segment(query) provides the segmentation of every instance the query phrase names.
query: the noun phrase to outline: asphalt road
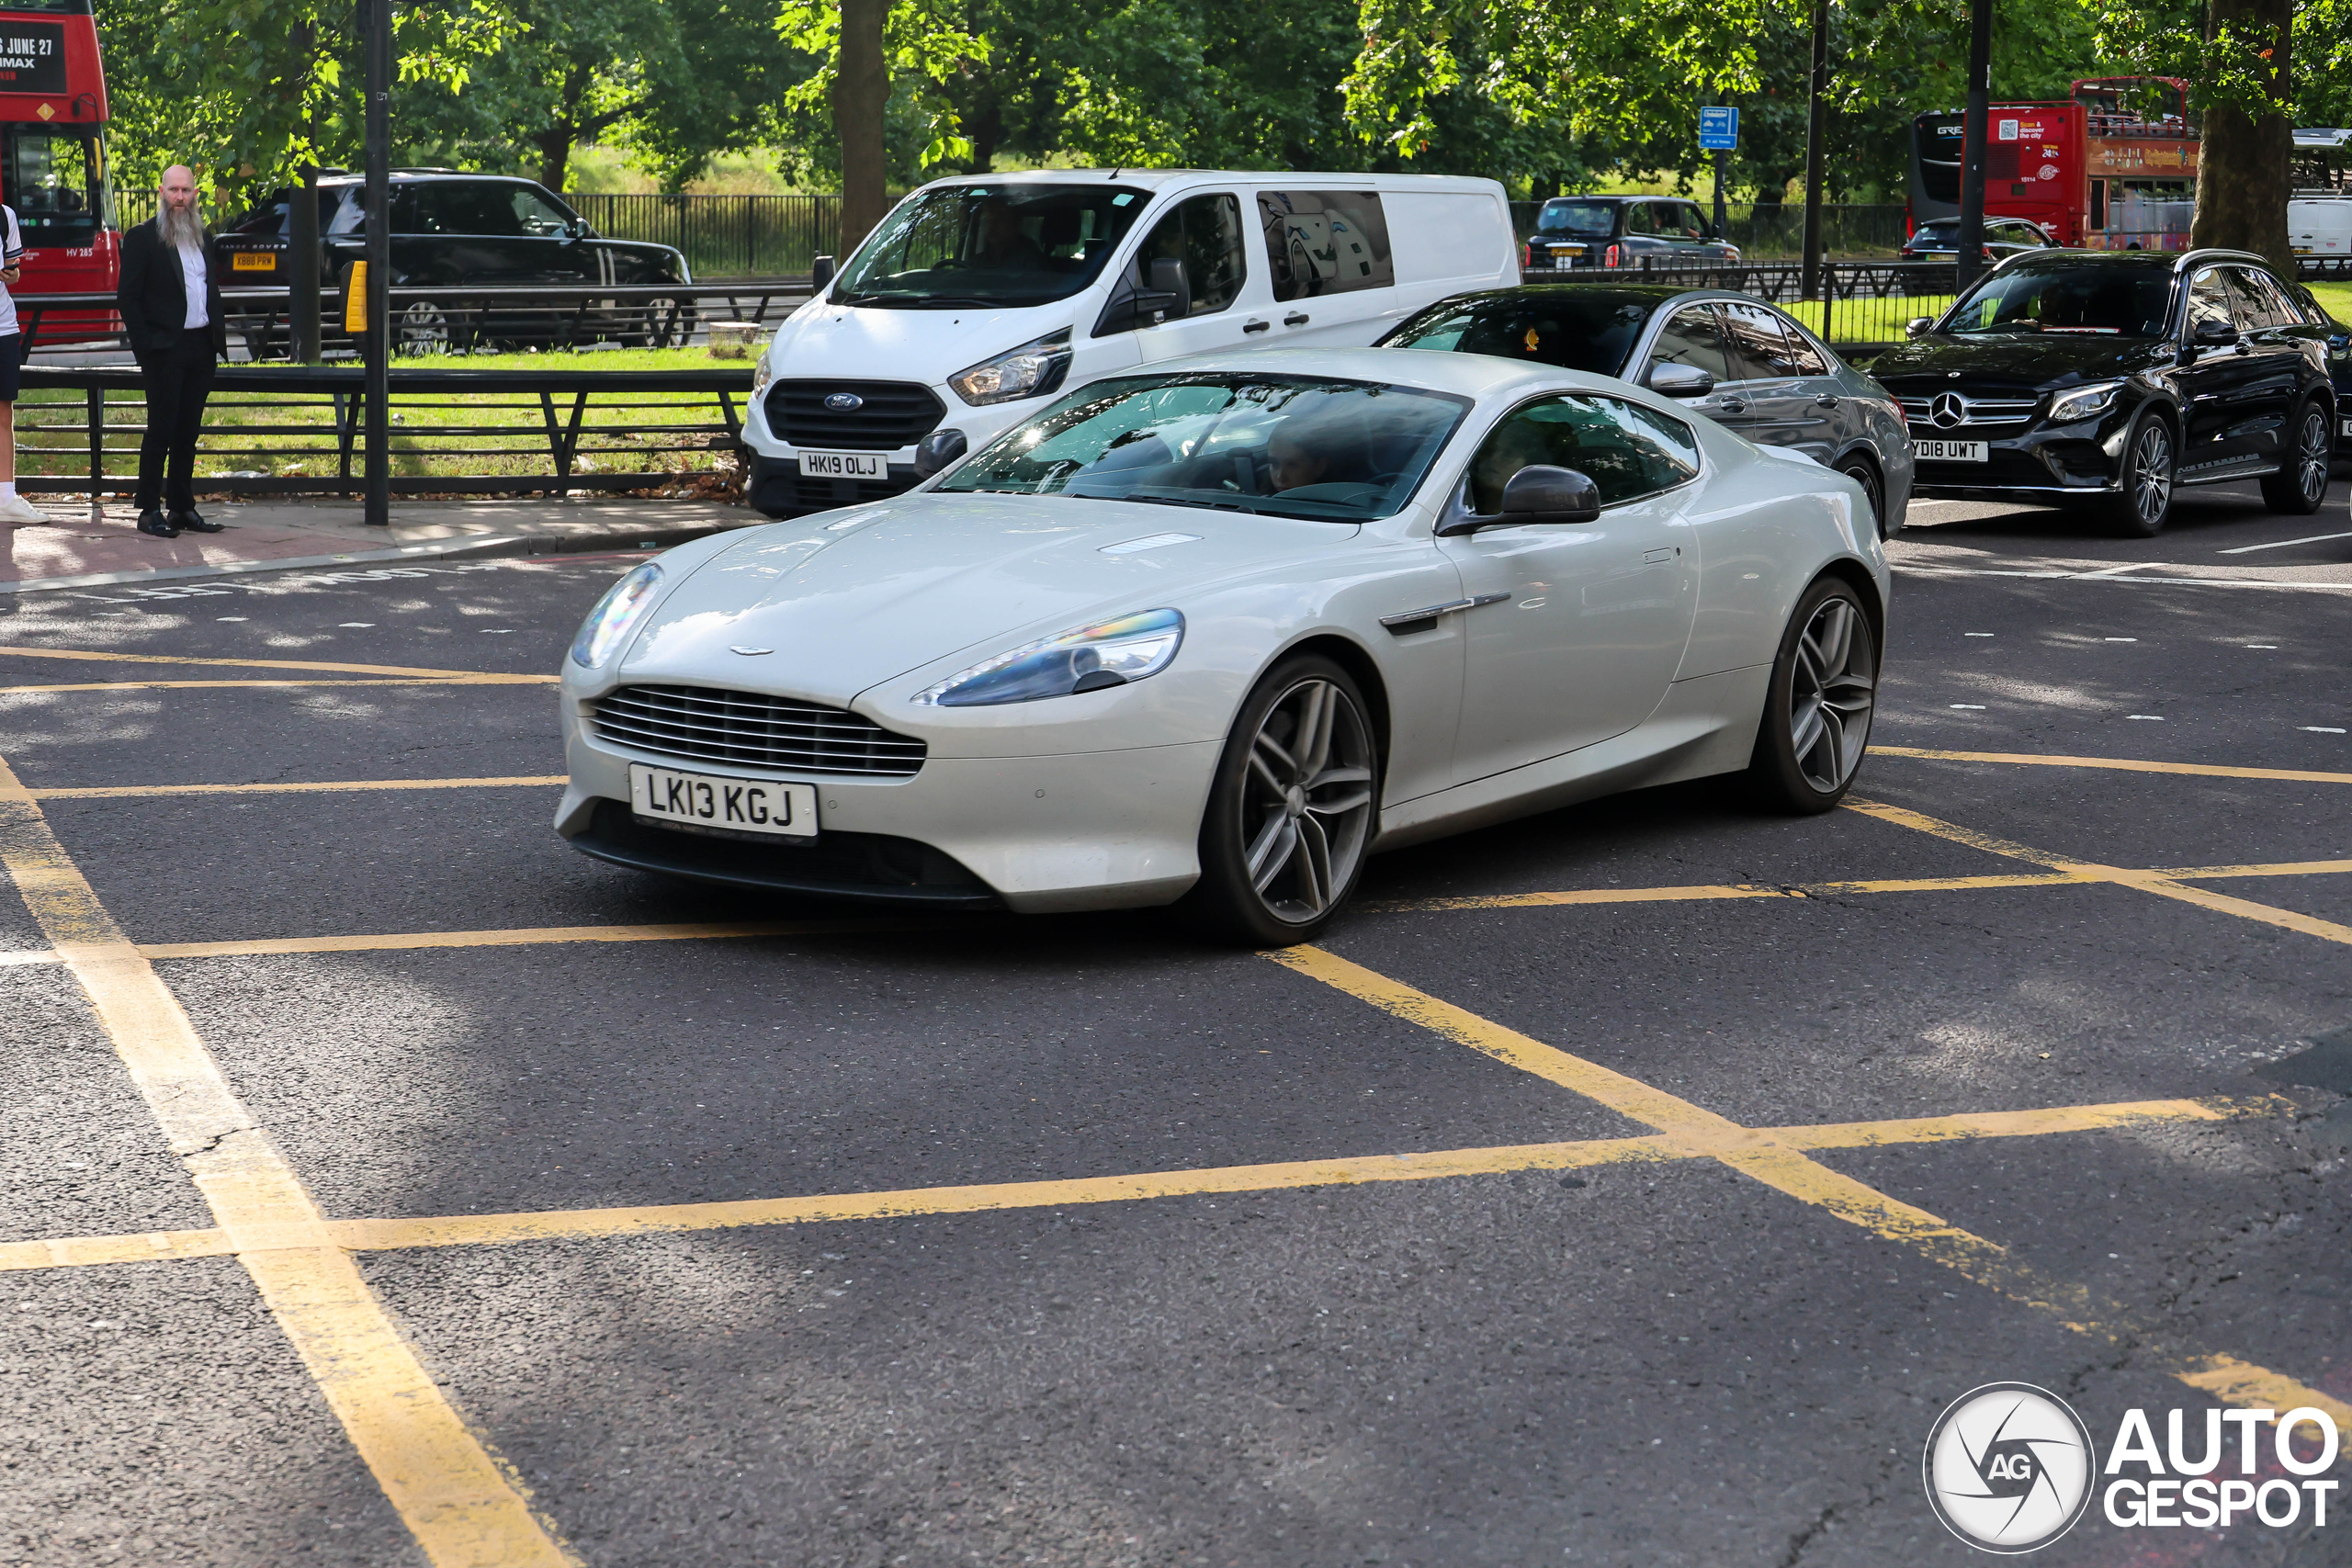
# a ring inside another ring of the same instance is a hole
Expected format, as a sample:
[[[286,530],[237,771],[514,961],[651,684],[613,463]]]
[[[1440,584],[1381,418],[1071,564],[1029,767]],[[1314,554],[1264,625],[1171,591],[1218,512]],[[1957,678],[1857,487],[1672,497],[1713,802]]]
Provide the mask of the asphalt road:
[[[2202,493],[2161,539],[2122,545],[2045,513],[1922,502],[1907,539],[1864,808],[1802,820],[1758,815],[1713,784],[1628,795],[1378,860],[1357,914],[1289,962],[1196,946],[1152,915],[906,922],[662,884],[571,853],[548,828],[560,761],[548,688],[380,671],[546,674],[622,558],[559,558],[27,594],[1,604],[0,840],[15,894],[0,901],[0,1563],[955,1564],[1941,1564],[1973,1559],[1928,1508],[1920,1454],[1939,1412],[1981,1383],[2029,1382],[2069,1401],[2105,1455],[2128,1411],[2185,1411],[2314,1402],[2352,1425],[2352,519],[2272,519],[2244,495]],[[2054,1564],[2352,1563],[2344,1498],[2325,1526],[2121,1529],[2092,1512],[2039,1560]],[[684,935],[681,922],[783,922],[793,935]],[[2263,1427],[2255,1484],[2287,1477]]]

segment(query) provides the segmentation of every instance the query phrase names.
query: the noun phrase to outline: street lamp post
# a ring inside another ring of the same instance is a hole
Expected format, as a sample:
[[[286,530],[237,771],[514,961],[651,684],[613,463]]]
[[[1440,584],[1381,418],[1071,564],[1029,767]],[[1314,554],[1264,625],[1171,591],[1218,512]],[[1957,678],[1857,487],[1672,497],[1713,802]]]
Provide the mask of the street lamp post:
[[[391,348],[389,327],[389,304],[390,216],[389,207],[390,66],[392,0],[363,0],[365,17],[366,114],[365,128],[365,225],[367,358],[365,390],[366,461],[364,522],[375,525],[389,525],[389,358]]]
[[[1972,0],[1970,52],[1963,128],[1962,170],[1955,260],[1956,292],[1964,292],[1982,268],[1985,161],[1989,125],[1989,60],[1992,26],[1992,0]]]
[[[1814,0],[1806,161],[1801,295],[1807,301],[1820,297],[1823,254],[1822,216],[1821,210],[1829,25],[1828,0]]]

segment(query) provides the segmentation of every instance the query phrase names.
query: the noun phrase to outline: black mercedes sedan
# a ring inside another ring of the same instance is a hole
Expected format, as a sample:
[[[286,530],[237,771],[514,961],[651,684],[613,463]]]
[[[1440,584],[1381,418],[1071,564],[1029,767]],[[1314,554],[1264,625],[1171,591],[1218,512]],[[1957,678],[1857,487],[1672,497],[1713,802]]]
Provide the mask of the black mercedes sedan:
[[[1913,487],[1912,445],[1894,400],[1870,376],[1851,367],[1791,316],[1756,299],[1725,290],[1598,281],[1477,291],[1449,297],[1404,320],[1374,346],[1490,355],[1626,379],[1690,402],[1690,409],[1760,445],[1789,447],[1856,479],[1870,499],[1882,538],[1902,529]]]
[[[2151,536],[2166,524],[2176,487],[2257,479],[2267,505],[2281,513],[2316,513],[2327,493],[2335,430],[2327,329],[2313,322],[2293,289],[2259,255],[2208,249],[2178,254],[2051,251],[2021,254],[1999,264],[1936,320],[1912,322],[1913,339],[1873,360],[1872,374],[1902,400],[1916,441],[1919,494],[2082,504],[2127,535]]]
[[[683,254],[667,245],[605,239],[560,197],[527,179],[435,170],[394,170],[390,184],[392,281],[396,287],[424,288],[690,284],[691,274]],[[574,324],[570,300],[560,311],[543,299],[486,297],[401,304],[392,328],[400,349],[411,353],[465,347],[476,338],[532,342],[551,339]],[[290,210],[299,189],[280,189],[215,237],[215,253],[225,285],[248,287],[289,284]],[[322,283],[339,288],[364,254],[367,225],[362,178],[334,174],[319,180]],[[648,325],[666,313],[639,301],[585,314],[585,324],[627,337],[649,335]]]

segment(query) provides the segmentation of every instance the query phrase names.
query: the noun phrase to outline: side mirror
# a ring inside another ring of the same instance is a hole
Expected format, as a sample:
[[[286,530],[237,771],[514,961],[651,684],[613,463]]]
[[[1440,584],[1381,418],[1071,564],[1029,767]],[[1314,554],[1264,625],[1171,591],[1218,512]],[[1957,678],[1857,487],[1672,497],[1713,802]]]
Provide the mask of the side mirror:
[[[1685,364],[1662,362],[1654,364],[1647,378],[1647,385],[1653,390],[1668,397],[1681,399],[1704,397],[1713,390],[1715,380],[1712,374],[1698,367]]]
[[[1148,272],[1148,293],[1136,300],[1138,313],[1148,310],[1157,313],[1160,321],[1182,320],[1189,316],[1192,302],[1188,279],[1183,263],[1180,258],[1159,257],[1150,261]]]
[[[2215,346],[2234,344],[2241,335],[2233,322],[2210,318],[2198,321],[2192,329],[2190,342],[2198,346]]]
[[[961,459],[967,452],[967,438],[962,431],[951,428],[933,431],[917,444],[915,464],[919,477],[926,479],[941,472]]]
[[[1502,518],[1508,524],[1575,524],[1593,521],[1600,515],[1601,507],[1597,484],[1583,473],[1560,467],[1537,464],[1522,468],[1507,481],[1501,502]]]
[[[1905,327],[1906,337],[1915,338],[1924,335],[1931,330],[1934,324],[1934,318],[1923,317],[1910,319]]]
[[[571,240],[580,240],[591,237],[592,231],[590,226],[584,219],[574,217],[566,222],[562,231],[565,238]]]
[[[813,257],[811,276],[812,291],[822,291],[833,279],[836,274],[836,262],[833,256],[827,254],[820,254]]]

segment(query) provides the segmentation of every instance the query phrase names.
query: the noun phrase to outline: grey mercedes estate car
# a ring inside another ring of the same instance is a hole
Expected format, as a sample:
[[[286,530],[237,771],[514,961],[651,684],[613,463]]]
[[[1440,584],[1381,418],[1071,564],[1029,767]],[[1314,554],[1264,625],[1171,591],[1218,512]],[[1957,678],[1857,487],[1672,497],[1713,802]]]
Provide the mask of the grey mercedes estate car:
[[[1594,282],[1486,290],[1450,297],[1409,317],[1380,340],[1380,346],[1481,354],[1615,377],[1688,401],[1689,408],[1760,445],[1792,447],[1859,481],[1872,503],[1882,538],[1902,529],[1914,483],[1913,445],[1899,405],[1873,378],[1850,367],[1791,316],[1758,299],[1725,290]]]

